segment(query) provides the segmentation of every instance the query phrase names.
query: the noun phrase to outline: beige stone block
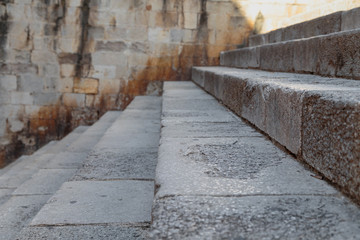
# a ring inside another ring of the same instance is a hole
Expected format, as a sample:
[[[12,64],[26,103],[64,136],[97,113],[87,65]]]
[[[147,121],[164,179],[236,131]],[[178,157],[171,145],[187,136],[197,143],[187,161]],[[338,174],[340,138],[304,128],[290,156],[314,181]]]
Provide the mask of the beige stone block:
[[[128,61],[128,65],[131,69],[132,66],[147,66],[148,64],[149,56],[147,54],[137,53],[133,53],[129,55]]]
[[[198,14],[196,13],[184,13],[184,28],[187,29],[197,29],[198,27]]]
[[[74,79],[72,78],[63,78],[59,79],[59,81],[57,85],[57,91],[60,92],[65,93],[69,93],[73,91],[73,87]]]
[[[121,84],[121,80],[119,79],[102,79],[99,83],[99,90],[101,94],[115,94],[119,93]]]
[[[78,93],[93,94],[97,94],[99,89],[99,79],[91,78],[82,78],[78,79],[75,79],[74,82],[74,93]]]
[[[90,73],[90,76],[93,78],[101,79],[106,78],[111,79],[116,77],[117,68],[115,65],[111,66],[103,65],[94,65],[93,68]]]
[[[56,63],[57,61],[57,57],[55,53],[53,52],[48,51],[44,51],[34,50],[31,55],[31,61],[34,63]]]
[[[97,65],[127,65],[127,56],[125,53],[121,52],[115,52],[103,51],[99,51],[92,54],[92,64]]]
[[[71,64],[62,64],[60,67],[60,71],[61,77],[73,77],[75,73],[75,65]]]
[[[145,26],[135,26],[137,27],[132,27],[127,29],[127,32],[126,39],[130,41],[147,41],[148,39],[148,28]]]
[[[62,98],[63,102],[64,105],[70,107],[84,107],[85,105],[85,94],[73,93],[64,93]]]
[[[60,38],[58,44],[59,49],[63,52],[77,52],[79,44],[80,44],[80,40],[76,38],[77,39],[71,38]]]
[[[159,42],[166,43],[170,42],[170,32],[165,30],[162,28],[149,28],[148,31],[148,40],[151,42]]]

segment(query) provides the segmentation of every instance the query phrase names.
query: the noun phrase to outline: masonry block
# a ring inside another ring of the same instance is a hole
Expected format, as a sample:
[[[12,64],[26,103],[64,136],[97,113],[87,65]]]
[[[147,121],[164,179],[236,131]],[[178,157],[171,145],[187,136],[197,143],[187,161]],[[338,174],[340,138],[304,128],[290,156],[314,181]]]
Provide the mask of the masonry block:
[[[79,107],[81,108],[85,106],[85,94],[75,93],[64,93],[63,96],[62,100],[64,105],[69,107],[73,107],[75,108]]]
[[[93,94],[97,94],[99,90],[99,79],[91,78],[83,78],[79,79],[75,79],[74,86],[74,93],[78,93]]]
[[[342,14],[341,29],[341,31],[351,30],[355,29],[360,28],[360,8],[356,8],[348,11],[344,11]]]
[[[358,196],[360,191],[360,176],[359,178],[360,168],[359,162],[360,156],[360,103],[359,92],[350,93],[338,92],[337,93],[327,94],[320,92],[314,92],[312,93],[307,93],[304,98],[303,121],[302,156],[304,160],[317,169],[321,169],[321,172],[329,179],[337,184],[344,190],[353,196]],[[344,94],[346,94],[348,100],[343,102]]]
[[[12,75],[0,75],[0,90],[5,91],[13,91],[17,89],[17,77]]]

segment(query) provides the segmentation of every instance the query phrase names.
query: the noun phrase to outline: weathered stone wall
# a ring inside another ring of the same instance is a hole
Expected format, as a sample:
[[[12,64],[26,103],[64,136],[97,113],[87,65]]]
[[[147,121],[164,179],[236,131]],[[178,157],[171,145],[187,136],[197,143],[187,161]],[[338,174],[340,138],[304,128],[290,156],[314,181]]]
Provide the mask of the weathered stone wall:
[[[220,51],[232,49],[245,42],[249,34],[264,27],[261,15],[267,19],[275,15],[266,9],[272,1],[277,7],[276,15],[285,18],[302,10],[306,3],[297,4],[297,1],[265,0],[250,1],[246,0],[0,0],[0,166],[8,163],[10,159],[28,151],[34,150],[49,140],[61,137],[80,124],[91,124],[107,110],[122,109],[137,95],[157,93],[162,80],[189,80],[192,65],[218,65]]]

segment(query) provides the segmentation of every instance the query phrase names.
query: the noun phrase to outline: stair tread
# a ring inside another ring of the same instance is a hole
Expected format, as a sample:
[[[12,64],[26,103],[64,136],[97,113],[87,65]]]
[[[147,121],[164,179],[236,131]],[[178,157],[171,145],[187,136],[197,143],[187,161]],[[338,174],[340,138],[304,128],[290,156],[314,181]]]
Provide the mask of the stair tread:
[[[357,133],[360,131],[359,113],[360,97],[360,81],[321,77],[312,75],[269,72],[257,70],[237,69],[222,67],[195,67],[193,71],[193,80],[206,90],[220,100],[237,114],[245,119],[267,134],[281,145],[322,173],[327,178],[341,187],[343,191],[356,199],[360,199],[358,188],[359,180],[359,137]]]
[[[72,232],[72,238],[79,238],[90,233],[102,235],[102,231],[107,230],[111,232],[118,230],[120,235],[124,235],[128,239],[137,239],[144,234],[144,230],[149,227],[151,219],[151,207],[154,194],[154,183],[160,128],[161,97],[137,97],[120,116],[116,117],[104,134],[100,135],[101,126],[96,126],[83,134],[83,138],[99,138],[98,143],[86,150],[88,154],[74,176],[65,182],[55,193],[36,215],[29,226],[23,229],[19,235],[19,239],[36,239],[40,236],[64,236]],[[73,154],[81,156],[85,151],[81,146],[88,142],[81,140],[73,146],[69,146],[68,152],[56,155],[59,161],[64,157],[69,157]],[[52,168],[59,166],[52,163],[44,166],[40,171],[57,171]],[[71,161],[64,163],[64,169],[71,168]],[[23,186],[19,194],[26,194],[27,187]],[[50,233],[45,226],[54,226]],[[45,177],[51,173],[45,172],[40,178]],[[70,226],[60,226],[65,224]],[[86,226],[91,224],[91,228]]]
[[[198,112],[216,111],[229,115],[229,119],[218,128],[219,123],[186,118],[187,114],[198,110],[198,104],[189,104],[189,95],[194,97],[192,103],[199,101],[187,82],[185,89],[178,83],[175,91],[171,82],[166,82],[164,86],[163,106],[168,106],[167,112],[177,112],[178,121],[167,121],[162,128],[156,179],[156,183],[159,187],[154,200],[152,230],[150,234],[152,239],[248,239],[275,238],[281,236],[287,239],[294,239],[303,237],[312,239],[332,237],[355,239],[360,232],[359,221],[360,209],[345,198],[334,188],[326,182],[313,177],[315,175],[292,157],[274,146],[270,140],[259,134],[220,104],[216,106],[208,99],[207,109],[202,102],[202,110]],[[208,129],[214,128],[211,132],[199,131],[194,132],[194,128],[202,124]],[[163,114],[162,123],[169,117]],[[175,97],[171,97],[173,91],[177,93]],[[230,133],[239,132],[238,137]],[[192,89],[199,89],[193,83]],[[167,104],[174,101],[179,104]]]

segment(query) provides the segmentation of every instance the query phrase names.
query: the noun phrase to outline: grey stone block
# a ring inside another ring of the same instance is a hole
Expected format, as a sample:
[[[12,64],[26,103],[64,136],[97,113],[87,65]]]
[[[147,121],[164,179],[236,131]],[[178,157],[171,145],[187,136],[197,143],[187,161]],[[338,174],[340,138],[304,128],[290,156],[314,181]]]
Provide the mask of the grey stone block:
[[[341,31],[351,30],[355,29],[360,28],[360,8],[356,8],[348,11],[344,11],[342,14]]]
[[[220,138],[162,138],[159,153],[158,163],[156,171],[156,183],[161,186],[157,193],[156,198],[177,195],[204,195],[221,196],[235,195],[239,196],[254,195],[322,194],[324,195],[336,193],[336,190],[323,181],[311,177],[311,172],[305,170],[303,166],[280,150],[263,137],[224,137]]]
[[[158,155],[157,148],[150,149],[139,149],[115,151],[108,150],[106,151],[103,150],[99,151],[95,150],[89,155],[84,163],[82,168],[78,170],[76,174],[72,179],[77,181],[82,180],[100,180],[123,179],[155,179],[155,171]]]
[[[151,208],[154,191],[154,181],[75,181],[69,182],[63,184],[59,191],[52,197],[31,222],[30,226],[47,225],[72,224],[93,224],[126,223],[130,224],[143,223],[149,223],[151,220]]]
[[[314,196],[251,196],[238,198],[234,197],[186,196],[174,196],[167,198],[155,200],[153,215],[154,219],[150,234],[152,239],[303,239],[357,239],[360,233],[359,220],[359,209],[342,198]]]
[[[144,240],[148,239],[147,234],[147,227],[126,227],[115,225],[92,225],[88,226],[84,226],[77,226],[35,227],[27,227],[22,230],[19,234],[16,239],[21,240],[36,240],[40,239],[55,240],[63,239],[72,240],[85,240],[92,239],[115,240]]]
[[[290,26],[283,29],[282,37],[281,41],[287,41],[297,39],[307,38],[315,36],[324,35],[332,33],[341,31],[341,22],[342,12],[337,12],[332,14],[321,17],[315,19]]]
[[[88,154],[88,152],[62,152],[57,154],[52,158],[45,164],[41,166],[41,168],[46,169],[77,169],[81,167]]]
[[[36,196],[14,196],[7,201],[7,202],[0,206],[0,213],[2,217],[0,219],[0,239],[15,239],[15,237],[23,227],[27,225],[35,215],[46,202],[50,196],[46,195],[38,195]]]
[[[260,69],[265,70],[273,71],[288,72],[294,72],[294,61],[295,41],[292,42],[282,42],[273,44],[265,45],[260,48]]]
[[[360,79],[360,36],[360,29],[356,30],[348,31],[334,34],[321,38],[320,45],[319,58],[318,62],[319,68],[317,74],[342,77],[346,77],[354,79]]]
[[[54,194],[60,187],[63,183],[72,177],[75,173],[76,169],[41,169],[36,173],[32,177],[17,188],[13,193],[13,195],[27,195]]]
[[[154,110],[161,111],[161,106],[162,98],[157,96],[137,96],[129,105],[127,108],[128,109],[147,110]]]
[[[249,46],[251,47],[267,44],[268,42],[268,34],[257,34],[259,35],[254,35],[249,37]]]
[[[164,123],[161,134],[162,138],[186,138],[221,137],[240,137],[251,136],[258,137],[263,136],[255,130],[251,128],[243,122],[239,120],[240,121],[228,122],[191,122],[169,123]]]
[[[302,146],[302,155],[303,159],[315,168],[318,169],[329,179],[340,186],[342,190],[359,199],[360,185],[360,169],[359,165],[360,155],[360,138],[359,134],[360,128],[360,96],[358,92],[353,93],[347,92],[345,97],[343,92],[334,92],[330,93],[316,92],[305,93],[304,101],[303,118],[303,124],[302,129],[303,133]]]
[[[257,47],[250,47],[248,48],[244,48],[223,53],[222,54],[221,61],[221,65],[226,66],[232,67],[247,68],[258,68],[260,65],[260,49]]]

